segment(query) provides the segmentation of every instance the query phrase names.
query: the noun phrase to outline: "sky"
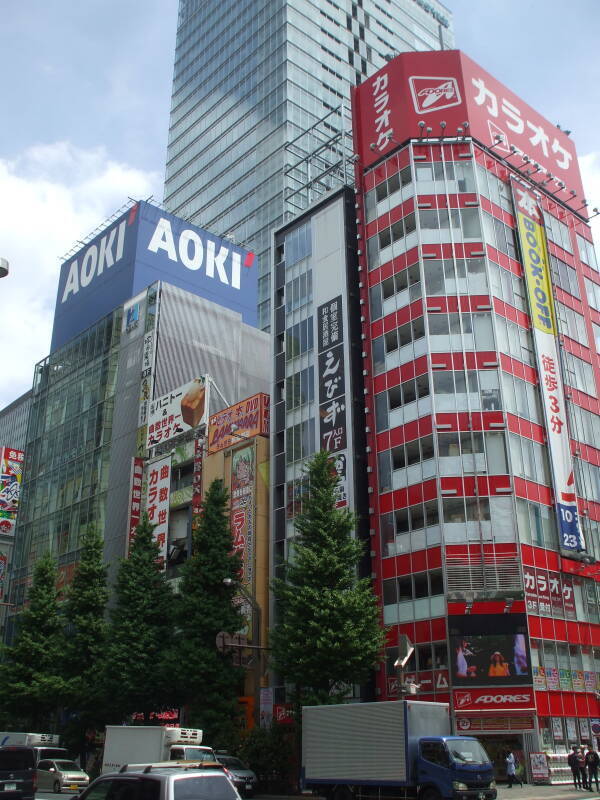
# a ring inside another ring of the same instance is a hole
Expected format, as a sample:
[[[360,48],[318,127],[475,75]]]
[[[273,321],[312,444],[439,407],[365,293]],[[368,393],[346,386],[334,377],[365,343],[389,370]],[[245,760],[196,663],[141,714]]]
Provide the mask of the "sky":
[[[80,4],[69,0],[4,0],[0,30],[0,49],[5,67],[0,73],[0,255],[10,260],[10,274],[0,282],[0,315],[3,331],[3,369],[0,384],[0,409],[31,387],[34,365],[48,354],[61,257],[130,198],[162,198],[178,0],[86,0]],[[454,17],[456,45],[549,120],[571,130],[579,154],[586,193],[592,207],[600,204],[600,59],[595,58],[600,26],[600,2],[593,0],[445,0]],[[594,223],[596,242],[600,242],[600,216]]]

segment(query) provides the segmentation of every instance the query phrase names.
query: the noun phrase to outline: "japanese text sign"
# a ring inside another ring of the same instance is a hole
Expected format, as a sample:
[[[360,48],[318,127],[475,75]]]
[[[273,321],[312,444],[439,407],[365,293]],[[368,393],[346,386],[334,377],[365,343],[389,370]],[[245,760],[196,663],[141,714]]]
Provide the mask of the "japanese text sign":
[[[207,422],[209,405],[209,381],[207,376],[202,376],[164,395],[149,402],[148,419],[147,448],[151,448],[178,435]]]
[[[342,297],[341,295],[319,306],[317,310],[318,367],[319,431],[319,448],[328,452],[334,453],[346,449],[347,441],[346,418],[346,381],[344,361],[342,310]]]
[[[211,416],[209,420],[208,443],[208,453],[211,454],[234,445],[244,438],[251,438],[257,435],[269,436],[269,422],[270,396],[264,393],[258,393]]]
[[[557,333],[549,262],[542,210],[535,195],[532,191],[513,181],[513,197],[521,255],[533,328],[533,335],[542,402],[547,432],[549,454],[552,467],[560,543],[562,549],[580,551],[585,549],[585,544],[578,520],[573,468],[567,424],[566,408],[556,333]]]
[[[563,202],[574,202],[570,190],[576,192],[578,206],[583,196],[583,189],[573,142],[565,133],[543,117],[464,54],[456,49],[436,52],[411,52],[398,55],[352,92],[355,149],[365,169],[407,139],[432,138],[461,135],[471,136],[485,145],[494,147],[499,154],[520,152],[553,176],[547,187]]]
[[[0,448],[0,533],[7,535],[14,535],[15,526],[19,503],[24,455],[22,451],[11,448]]]
[[[137,525],[140,523],[142,510],[143,479],[144,465],[143,458],[135,457],[132,460],[130,484],[130,494],[127,548],[129,549],[135,536]]]
[[[147,511],[149,522],[155,526],[153,535],[159,546],[159,561],[162,567],[166,566],[169,519],[169,509],[172,463],[172,456],[170,454],[147,465]]]
[[[240,578],[240,584],[251,587],[254,579],[254,546],[255,524],[255,454],[254,445],[233,451],[231,462],[231,508],[230,519],[234,553],[238,552],[242,558],[242,568]]]

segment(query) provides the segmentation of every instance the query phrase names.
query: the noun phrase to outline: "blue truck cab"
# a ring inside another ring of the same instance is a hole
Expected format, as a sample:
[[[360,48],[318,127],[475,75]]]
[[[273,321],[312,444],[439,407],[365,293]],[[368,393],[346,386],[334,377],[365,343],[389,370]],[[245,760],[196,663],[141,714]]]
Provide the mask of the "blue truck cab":
[[[420,800],[439,800],[439,798],[451,798],[455,800],[495,800],[497,794],[492,765],[487,754],[477,739],[461,736],[441,736],[439,737],[422,737],[413,743],[414,755],[414,782],[418,787]]]

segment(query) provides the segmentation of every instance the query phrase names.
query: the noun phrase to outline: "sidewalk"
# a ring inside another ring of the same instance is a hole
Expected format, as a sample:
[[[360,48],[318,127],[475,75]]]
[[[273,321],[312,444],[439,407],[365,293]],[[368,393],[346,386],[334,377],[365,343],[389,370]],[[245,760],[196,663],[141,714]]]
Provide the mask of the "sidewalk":
[[[571,784],[556,785],[552,786],[548,785],[524,784],[521,788],[517,783],[513,788],[509,789],[506,784],[498,784],[498,800],[575,800],[579,797],[583,800],[600,800],[600,793],[595,791],[591,792],[579,790],[575,790]],[[301,798],[317,800],[313,795],[278,795],[256,794],[253,800],[290,800],[290,798]]]

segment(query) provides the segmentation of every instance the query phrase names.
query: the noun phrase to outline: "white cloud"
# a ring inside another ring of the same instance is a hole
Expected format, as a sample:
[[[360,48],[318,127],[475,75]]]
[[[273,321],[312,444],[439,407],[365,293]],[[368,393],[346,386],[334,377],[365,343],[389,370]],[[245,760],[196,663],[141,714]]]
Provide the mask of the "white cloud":
[[[0,255],[10,261],[10,274],[0,282],[0,315],[2,334],[2,379],[0,383],[0,409],[31,387],[34,365],[48,354],[61,257],[79,240],[85,237],[131,197],[146,198],[152,194],[160,196],[162,177],[156,173],[148,173],[112,160],[104,148],[85,150],[64,141],[29,148],[13,160],[0,160]]]
[[[588,211],[591,214],[594,207],[600,208],[600,151],[595,151],[587,154],[579,158],[579,162],[581,171],[586,198],[589,202]],[[600,255],[600,215],[592,219],[590,223],[598,257]]]

